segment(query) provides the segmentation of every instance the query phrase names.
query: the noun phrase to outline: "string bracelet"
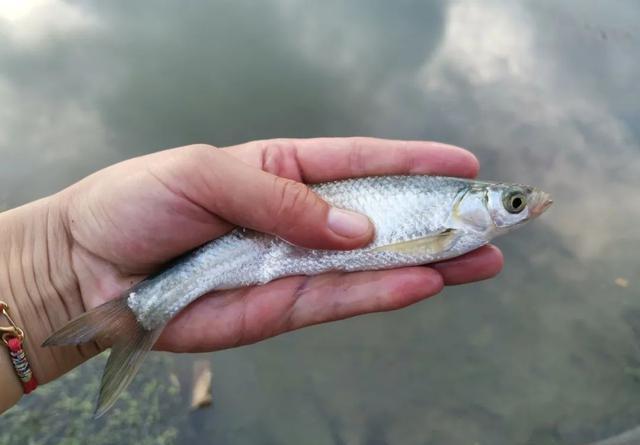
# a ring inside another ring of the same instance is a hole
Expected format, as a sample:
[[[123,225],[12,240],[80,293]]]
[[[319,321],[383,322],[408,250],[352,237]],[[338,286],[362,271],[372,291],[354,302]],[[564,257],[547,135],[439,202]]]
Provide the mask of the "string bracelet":
[[[0,300],[0,313],[9,323],[8,327],[0,326],[0,331],[2,340],[9,350],[11,361],[16,374],[21,382],[23,388],[24,394],[28,394],[37,388],[38,384],[37,380],[31,369],[27,356],[23,348],[23,344],[25,336],[24,331],[15,324],[9,313],[9,306],[4,302]]]

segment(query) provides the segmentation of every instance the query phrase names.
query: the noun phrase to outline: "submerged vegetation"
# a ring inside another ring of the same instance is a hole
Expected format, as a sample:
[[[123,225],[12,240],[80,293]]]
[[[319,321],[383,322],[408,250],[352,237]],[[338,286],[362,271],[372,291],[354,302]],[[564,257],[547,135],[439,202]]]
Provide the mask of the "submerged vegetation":
[[[95,398],[100,383],[100,379],[107,355],[103,355],[74,370],[63,378],[42,387],[2,416],[0,432],[0,445],[9,445],[19,443],[38,445],[58,444],[63,445],[81,445],[89,442],[96,445],[134,443],[141,445],[166,445],[177,443],[179,429],[187,420],[187,406],[181,395],[178,381],[169,377],[173,362],[172,357],[165,354],[151,356],[133,386],[125,392],[113,410],[102,418],[94,420]]]

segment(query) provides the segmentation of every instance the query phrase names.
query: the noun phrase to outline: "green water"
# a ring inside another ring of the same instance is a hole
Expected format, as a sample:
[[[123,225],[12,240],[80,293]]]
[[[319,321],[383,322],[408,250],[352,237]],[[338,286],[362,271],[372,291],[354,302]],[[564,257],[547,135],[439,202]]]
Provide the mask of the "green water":
[[[359,135],[443,141],[471,148],[483,162],[481,177],[534,184],[552,193],[557,204],[538,222],[498,242],[507,260],[503,275],[489,282],[447,289],[442,295],[407,309],[311,328],[252,346],[213,354],[214,407],[190,414],[188,406],[192,356],[161,355],[152,359],[128,395],[108,419],[88,420],[101,363],[94,362],[26,399],[0,419],[0,444],[163,443],[577,445],[612,436],[640,424],[640,194],[640,4],[636,1],[555,0],[321,1],[298,0],[186,2],[56,2],[47,4],[20,2],[0,7],[0,206],[9,207],[46,195],[112,162],[167,147],[203,141],[220,146],[258,138]],[[179,376],[181,387],[171,384],[170,373]],[[619,276],[630,283],[626,288],[614,284]]]

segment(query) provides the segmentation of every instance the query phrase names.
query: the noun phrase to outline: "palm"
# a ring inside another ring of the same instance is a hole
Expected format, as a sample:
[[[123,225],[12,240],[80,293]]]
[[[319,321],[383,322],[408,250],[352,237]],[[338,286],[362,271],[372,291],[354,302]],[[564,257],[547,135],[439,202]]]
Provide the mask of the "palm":
[[[183,178],[206,181],[213,172],[203,170],[196,159],[202,148],[169,151],[128,161],[102,171],[80,183],[71,192],[68,220],[72,249],[72,259],[85,307],[89,309],[118,296],[129,287],[170,259],[230,230],[232,225],[192,197],[184,188]],[[485,249],[460,260],[465,266],[464,271],[454,263],[442,267],[442,274],[431,268],[415,267],[388,271],[345,274],[335,273],[314,277],[289,277],[262,286],[215,293],[201,298],[169,324],[158,344],[159,348],[178,351],[214,350],[253,342],[299,327],[369,312],[399,308],[436,293],[443,287],[443,279],[455,282],[465,282],[494,275],[501,266],[499,254],[493,249]],[[395,157],[386,146],[388,164],[373,168],[362,165],[381,165],[382,147],[375,147],[380,142],[368,141],[372,146],[365,163],[363,147],[346,140],[335,140],[345,145],[346,164],[318,154],[320,141],[305,142],[257,143],[225,149],[227,153],[251,165],[294,180],[315,182],[346,176],[387,173],[429,173],[428,153],[404,148],[396,150]],[[437,158],[431,160],[436,173],[473,175],[473,167],[447,165]]]

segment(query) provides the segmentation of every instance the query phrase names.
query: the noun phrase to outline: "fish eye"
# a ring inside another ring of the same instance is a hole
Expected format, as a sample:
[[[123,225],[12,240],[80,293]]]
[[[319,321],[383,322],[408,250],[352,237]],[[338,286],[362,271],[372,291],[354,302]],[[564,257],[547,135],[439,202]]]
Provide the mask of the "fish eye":
[[[526,206],[527,202],[526,195],[519,191],[505,193],[503,200],[503,204],[505,208],[508,212],[513,214],[517,214],[523,211]]]

